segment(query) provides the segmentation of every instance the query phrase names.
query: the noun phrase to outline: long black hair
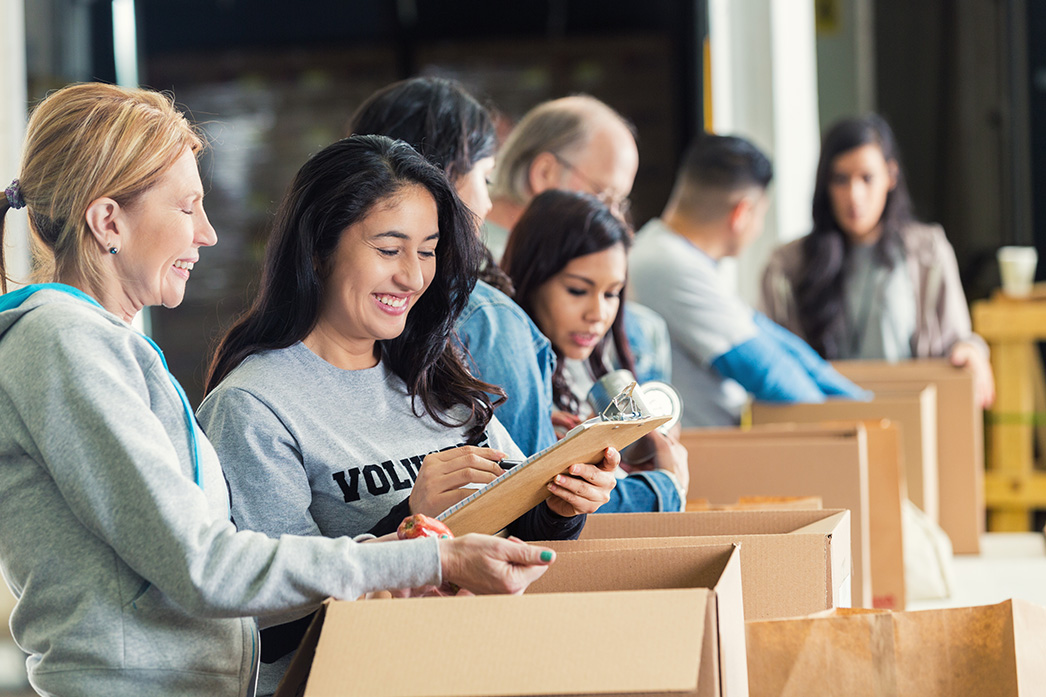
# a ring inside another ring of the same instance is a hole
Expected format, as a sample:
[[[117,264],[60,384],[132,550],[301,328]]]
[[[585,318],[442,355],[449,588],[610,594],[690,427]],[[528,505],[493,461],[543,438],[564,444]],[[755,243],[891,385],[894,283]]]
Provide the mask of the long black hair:
[[[608,207],[591,194],[549,189],[532,200],[510,233],[502,262],[504,269],[516,287],[516,301],[536,323],[534,300],[538,289],[567,266],[573,259],[602,251],[621,243],[627,252],[634,236],[629,226],[611,213]],[[603,359],[608,339],[612,340],[623,367],[634,372],[634,361],[624,328],[624,289],[621,290],[618,311],[608,332],[600,340],[588,359],[590,370],[597,379],[608,372]],[[553,346],[557,359],[557,366],[552,378],[554,403],[560,408],[576,414],[580,405],[565,381],[563,355],[558,347]]]
[[[444,171],[452,183],[469,173],[479,160],[495,155],[497,147],[496,129],[489,110],[454,80],[434,77],[416,77],[391,84],[375,92],[357,109],[348,124],[348,133],[362,135],[370,134],[383,135],[407,142],[429,161]],[[484,257],[480,273],[481,279],[511,296],[513,292],[510,281],[497,265],[489,251],[483,246]]]
[[[851,243],[835,219],[829,189],[834,161],[838,156],[859,147],[871,144],[878,146],[887,162],[896,165],[896,184],[887,196],[881,219],[882,233],[876,244],[876,254],[880,262],[889,267],[894,264],[901,244],[900,231],[912,221],[911,201],[901,165],[899,150],[893,133],[886,121],[876,114],[863,117],[844,119],[834,124],[827,132],[823,140],[817,171],[813,201],[813,229],[802,243],[802,265],[799,282],[795,290],[798,318],[805,337],[812,347],[825,358],[832,359],[842,355],[842,347],[837,345],[838,332],[845,317],[844,285],[849,263]]]
[[[468,436],[473,440],[483,432],[494,411],[487,393],[502,394],[499,389],[473,378],[449,342],[454,325],[475,283],[481,248],[467,212],[443,174],[405,143],[380,136],[356,136],[337,141],[312,157],[298,172],[276,215],[273,231],[267,246],[259,293],[251,307],[221,339],[210,364],[206,381],[207,393],[247,357],[259,351],[284,348],[304,339],[317,324],[330,263],[343,232],[405,187],[421,186],[433,196],[438,210],[439,237],[436,249],[437,267],[432,282],[407,316],[404,332],[394,339],[379,341],[383,360],[405,383],[411,396],[421,400],[428,415],[445,426],[456,427],[472,421]],[[459,424],[447,420],[446,411],[459,404],[469,410],[469,417]]]

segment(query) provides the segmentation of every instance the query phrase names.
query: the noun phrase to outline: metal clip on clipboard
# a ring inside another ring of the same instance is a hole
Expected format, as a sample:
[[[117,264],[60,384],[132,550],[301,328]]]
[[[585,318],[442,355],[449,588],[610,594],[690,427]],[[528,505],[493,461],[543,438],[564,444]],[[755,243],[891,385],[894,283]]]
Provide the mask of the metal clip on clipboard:
[[[607,447],[612,447],[621,452],[655,428],[668,421],[670,416],[647,416],[649,411],[641,399],[642,392],[634,383],[618,391],[601,406],[598,415],[576,426],[559,441],[506,471],[483,488],[466,497],[437,516],[459,536],[469,532],[495,533],[549,497],[547,483],[557,475],[564,472],[573,464],[581,462],[595,464],[602,460]]]
[[[609,421],[618,422],[645,418],[653,415],[642,400],[637,382],[633,380],[617,393],[597,417],[599,422]],[[524,461],[504,459],[499,462],[499,466],[506,471],[520,465]],[[486,484],[467,484],[460,488],[482,490]],[[628,371],[618,371],[619,373]]]
[[[633,380],[617,394],[600,414],[600,421],[622,421],[643,418],[650,416],[649,410],[646,406],[637,390],[639,385]]]

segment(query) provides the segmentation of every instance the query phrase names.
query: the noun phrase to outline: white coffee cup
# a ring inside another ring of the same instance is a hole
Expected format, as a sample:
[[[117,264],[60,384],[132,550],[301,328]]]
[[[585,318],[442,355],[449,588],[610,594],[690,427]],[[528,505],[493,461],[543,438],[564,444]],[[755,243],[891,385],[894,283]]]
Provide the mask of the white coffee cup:
[[[1027,297],[1031,292],[1034,280],[1037,261],[1037,252],[1034,247],[1024,246],[1003,246],[996,252],[999,265],[1003,292],[1007,295],[1013,297]]]

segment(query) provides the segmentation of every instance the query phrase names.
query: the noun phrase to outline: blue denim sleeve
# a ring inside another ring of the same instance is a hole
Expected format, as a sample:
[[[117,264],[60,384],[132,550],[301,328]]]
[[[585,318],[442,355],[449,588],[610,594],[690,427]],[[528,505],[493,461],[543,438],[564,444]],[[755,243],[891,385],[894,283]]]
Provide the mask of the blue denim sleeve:
[[[652,471],[634,473],[625,478],[618,480],[609,501],[598,509],[595,513],[662,512],[679,512],[684,504],[674,483],[664,472]]]
[[[470,367],[479,379],[500,387],[506,392],[506,399],[496,410],[496,416],[525,455],[529,456],[555,443],[556,439],[551,420],[552,397],[551,378],[554,368],[554,356],[550,343],[521,309],[505,296],[495,301],[471,303],[456,325],[459,341],[467,350]]]
[[[798,336],[776,323],[763,314],[756,312],[753,319],[759,330],[776,340],[806,371],[826,395],[843,397],[855,400],[866,401],[871,399],[872,393],[861,388],[840,374],[811,347]]]
[[[764,332],[760,331],[757,336],[733,347],[713,360],[711,366],[722,375],[739,383],[758,400],[776,402],[825,402],[825,395],[799,362],[776,341]]]

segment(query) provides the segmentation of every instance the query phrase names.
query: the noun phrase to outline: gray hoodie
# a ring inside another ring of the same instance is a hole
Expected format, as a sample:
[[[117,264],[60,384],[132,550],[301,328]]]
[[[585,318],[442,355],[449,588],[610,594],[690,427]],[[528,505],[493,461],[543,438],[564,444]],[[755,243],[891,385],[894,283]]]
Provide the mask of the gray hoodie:
[[[97,305],[57,290],[43,289],[13,307],[0,295],[0,569],[18,601],[11,618],[12,635],[26,653],[31,684],[44,695],[247,695],[259,652],[255,616],[274,621],[300,615],[329,596],[350,599],[379,588],[412,587],[441,582],[438,548],[434,540],[361,545],[346,537],[285,537],[275,540],[251,531],[237,532],[229,519],[229,493],[215,452],[195,424],[200,453],[198,487],[187,417],[177,390],[156,349],[140,334]]]

